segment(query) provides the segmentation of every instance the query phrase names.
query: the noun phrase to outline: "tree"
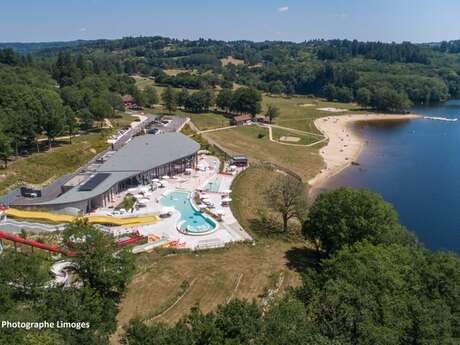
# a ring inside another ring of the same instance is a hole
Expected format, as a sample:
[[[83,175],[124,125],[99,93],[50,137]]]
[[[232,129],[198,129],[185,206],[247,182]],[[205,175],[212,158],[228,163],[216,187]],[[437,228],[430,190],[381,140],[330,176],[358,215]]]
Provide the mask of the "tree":
[[[141,107],[145,106],[147,104],[145,94],[144,92],[135,87],[133,91],[132,90],[132,95],[136,104]]]
[[[91,128],[92,127],[94,118],[91,112],[86,108],[80,109],[77,115],[80,120],[80,128],[84,130],[87,130]]]
[[[4,130],[0,127],[0,158],[4,163],[4,167],[7,168],[8,164],[8,159],[11,155],[13,152],[12,146],[11,145],[11,141],[10,137],[8,137]]]
[[[276,105],[270,104],[269,104],[266,112],[266,116],[269,120],[271,124],[273,120],[274,119],[279,116],[280,111],[278,107]]]
[[[358,241],[367,240],[373,243],[414,243],[413,237],[399,224],[398,215],[392,206],[384,201],[380,195],[366,190],[356,190],[349,188],[342,188],[319,195],[310,209],[308,217],[303,226],[303,232],[306,239],[314,244],[318,251],[323,250],[328,256],[346,245],[352,245]]]
[[[123,100],[120,94],[116,92],[110,92],[107,98],[110,105],[114,110],[123,111],[125,110]]]
[[[190,96],[190,95],[187,89],[186,88],[182,88],[180,92],[177,95],[177,105],[180,107],[185,107],[186,104]]]
[[[162,100],[166,109],[169,113],[171,113],[176,110],[177,104],[176,94],[172,87],[169,86],[163,91],[162,96]]]
[[[387,87],[383,87],[377,89],[373,92],[371,100],[371,104],[375,109],[383,111],[399,111],[407,108],[412,104],[405,93],[406,92],[399,92],[393,89]]]
[[[69,249],[76,251],[79,255],[73,259],[76,264],[76,270],[79,276],[85,284],[94,289],[103,296],[112,298],[118,300],[125,289],[127,281],[133,273],[135,268],[133,254],[129,251],[125,250],[121,250],[115,246],[113,239],[103,232],[95,228],[88,223],[86,219],[81,219],[67,225],[63,233],[64,242]]]
[[[146,105],[150,106],[159,103],[159,98],[156,90],[152,85],[151,87],[150,85],[146,87],[143,92]]]
[[[257,90],[249,88],[240,88],[234,92],[232,97],[232,101],[231,110],[240,113],[246,113],[250,114],[254,116],[261,111],[261,102],[262,98],[260,93]]]
[[[112,117],[113,113],[113,110],[111,106],[104,98],[100,97],[92,99],[89,105],[89,109],[92,114],[94,118],[94,120],[99,121],[102,123],[103,119],[108,117]]]
[[[356,100],[358,104],[364,107],[368,107],[370,105],[371,101],[372,94],[370,90],[366,88],[363,87],[359,89],[358,90],[356,94]]]
[[[302,214],[305,212],[307,203],[307,196],[305,187],[301,180],[288,174],[281,176],[266,189],[265,196],[269,208],[281,215],[283,226],[283,231],[288,232],[288,223],[290,219],[296,217],[302,220]]]
[[[216,104],[218,108],[227,113],[229,112],[232,106],[233,92],[231,89],[222,89],[219,93],[216,99]]]
[[[297,293],[309,310],[309,318],[319,329],[323,335],[331,339],[340,339],[342,344],[425,344],[435,342],[450,344],[459,335],[458,320],[460,313],[457,307],[451,308],[460,302],[460,258],[444,253],[429,253],[421,247],[394,244],[388,245],[381,244],[375,245],[365,241],[344,247],[322,262],[319,270],[308,270],[304,277],[304,285]]]
[[[69,143],[72,144],[72,138],[75,132],[76,127],[77,125],[77,121],[74,112],[69,106],[65,106],[64,109],[64,126],[65,130],[69,136]]]
[[[49,149],[51,149],[52,142],[54,138],[61,134],[63,129],[64,125],[63,117],[64,109],[62,105],[60,97],[54,92],[48,91],[46,90],[41,93],[39,97],[42,104],[45,115],[44,115],[42,123],[42,127],[48,138]]]

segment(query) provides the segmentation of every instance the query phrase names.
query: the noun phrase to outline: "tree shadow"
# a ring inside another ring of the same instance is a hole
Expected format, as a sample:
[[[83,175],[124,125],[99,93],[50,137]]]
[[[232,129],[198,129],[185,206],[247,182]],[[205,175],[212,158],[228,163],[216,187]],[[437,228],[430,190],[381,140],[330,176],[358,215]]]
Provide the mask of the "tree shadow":
[[[306,272],[308,268],[312,268],[316,269],[319,267],[320,259],[321,259],[316,251],[312,249],[305,246],[297,246],[290,249],[286,251],[285,256],[287,260],[287,268],[291,269],[300,273]]]

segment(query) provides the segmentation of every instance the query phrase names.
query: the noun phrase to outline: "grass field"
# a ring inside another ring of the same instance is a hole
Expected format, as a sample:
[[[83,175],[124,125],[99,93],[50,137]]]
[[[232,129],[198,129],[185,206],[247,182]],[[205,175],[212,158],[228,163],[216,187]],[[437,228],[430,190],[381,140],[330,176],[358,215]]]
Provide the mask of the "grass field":
[[[318,153],[319,146],[307,147],[299,147],[284,145],[269,141],[267,129],[256,126],[242,126],[240,127],[207,133],[206,136],[217,142],[231,154],[246,154],[250,159],[254,160],[269,161],[287,169],[291,170],[301,176],[304,182],[316,175],[323,165],[323,162]]]
[[[260,301],[268,288],[274,287],[282,271],[284,276],[282,290],[290,286],[297,286],[300,282],[300,278],[294,267],[300,262],[299,256],[305,255],[302,243],[266,239],[253,246],[249,244],[237,244],[228,248],[196,253],[183,253],[166,256],[158,254],[146,254],[137,259],[138,272],[129,284],[127,294],[121,303],[118,318],[119,328],[135,317],[139,317],[147,321],[168,308],[183,294],[183,298],[171,309],[154,322],[174,323],[189,312],[191,307],[198,305],[203,312],[207,312],[226,302],[230,299],[235,298]],[[184,281],[191,285],[184,293]]]
[[[312,122],[317,118],[332,115],[339,115],[345,113],[334,113],[317,110],[319,108],[334,108],[347,109],[356,113],[362,112],[357,105],[352,103],[347,103],[329,102],[319,98],[303,96],[296,96],[288,97],[263,95],[263,109],[265,110],[268,106],[270,104],[276,105],[280,110],[280,115],[274,120],[274,124],[281,126],[309,132],[318,133],[318,131]]]
[[[19,184],[25,183],[33,185],[39,185],[44,184],[60,176],[74,171],[79,167],[87,162],[99,152],[103,150],[107,147],[106,141],[109,131],[103,131],[100,133],[92,133],[73,138],[73,144],[69,146],[68,141],[58,142],[56,146],[49,151],[38,153],[34,153],[9,164],[8,169],[0,169],[0,193],[4,193],[10,188]]]
[[[4,193],[18,185],[25,184],[40,186],[50,182],[54,179],[63,175],[74,171],[94,157],[98,153],[107,148],[106,140],[110,134],[118,128],[129,126],[129,124],[136,118],[124,113],[120,113],[115,117],[110,119],[114,129],[104,129],[96,128],[91,132],[77,136],[72,139],[72,145],[70,145],[68,140],[57,140],[51,150],[44,150],[39,153],[33,153],[10,163],[7,169],[0,169],[0,194]]]
[[[276,140],[285,143],[300,145],[307,145],[315,142],[323,138],[319,135],[312,135],[305,133],[299,132],[301,131],[283,129],[283,128],[272,127],[272,134],[273,140]],[[281,140],[282,137],[294,137],[300,139],[297,141],[291,141]]]
[[[250,232],[254,238],[287,236],[281,232],[282,226],[282,220],[279,214],[274,214],[270,209],[265,197],[265,190],[280,177],[280,172],[268,166],[261,165],[250,167],[236,177],[231,187],[232,193],[232,202],[231,206],[232,212],[243,228]],[[289,224],[289,238],[300,238],[300,225],[298,221],[293,219]]]

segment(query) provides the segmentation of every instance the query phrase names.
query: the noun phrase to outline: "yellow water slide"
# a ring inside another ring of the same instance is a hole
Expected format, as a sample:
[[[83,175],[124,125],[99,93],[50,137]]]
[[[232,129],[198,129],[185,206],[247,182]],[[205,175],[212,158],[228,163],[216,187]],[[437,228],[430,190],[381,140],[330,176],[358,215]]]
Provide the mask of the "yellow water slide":
[[[10,208],[5,211],[6,216],[17,219],[43,221],[55,223],[68,223],[77,219],[78,217],[69,215],[49,213],[48,212],[32,211],[21,210],[12,208]],[[88,223],[97,224],[108,224],[120,226],[136,225],[140,225],[156,223],[159,219],[159,217],[154,215],[150,216],[134,217],[124,217],[102,216],[90,215],[84,217],[88,219]]]

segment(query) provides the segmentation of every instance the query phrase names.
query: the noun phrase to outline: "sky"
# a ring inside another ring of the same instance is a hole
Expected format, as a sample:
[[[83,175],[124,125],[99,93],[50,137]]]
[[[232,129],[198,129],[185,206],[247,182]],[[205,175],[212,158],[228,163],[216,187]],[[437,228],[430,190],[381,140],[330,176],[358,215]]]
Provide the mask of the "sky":
[[[460,39],[460,0],[273,0],[87,0],[1,0],[0,13],[0,42],[25,42],[66,41],[78,39],[121,38],[127,36],[150,36],[157,35],[183,39],[209,38],[227,40],[283,40],[299,42],[312,39],[348,38],[369,41],[399,42],[403,41],[426,42]]]

